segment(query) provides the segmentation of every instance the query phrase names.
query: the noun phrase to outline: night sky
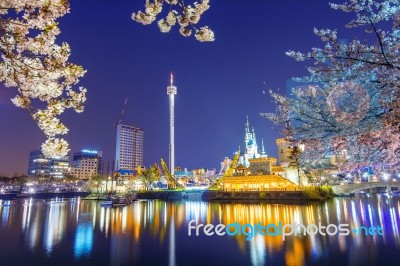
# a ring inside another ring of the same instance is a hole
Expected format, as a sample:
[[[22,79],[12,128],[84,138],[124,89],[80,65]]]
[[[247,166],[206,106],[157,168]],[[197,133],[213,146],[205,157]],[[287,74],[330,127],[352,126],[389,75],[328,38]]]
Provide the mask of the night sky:
[[[143,8],[145,0],[87,0],[83,1],[71,0],[71,13],[60,19],[61,34],[58,40],[69,42],[72,52],[71,61],[81,65],[88,70],[79,85],[88,88],[86,109],[80,115],[69,109],[62,117],[70,132],[65,137],[70,143],[71,152],[76,152],[84,148],[101,149],[106,161],[114,159],[116,130],[113,125],[119,117],[124,100],[128,97],[128,103],[122,123],[139,127],[145,131],[144,158],[146,167],[168,157],[169,128],[168,97],[166,93],[170,71],[174,73],[178,93],[175,99],[175,160],[181,167],[194,168],[220,168],[220,163],[225,156],[232,156],[239,146],[244,147],[244,126],[247,115],[256,132],[259,146],[263,137],[267,154],[276,157],[277,151],[275,140],[281,133],[272,123],[260,117],[259,113],[273,111],[275,107],[267,93],[269,89],[285,91],[286,81],[293,76],[301,76],[307,74],[305,63],[295,61],[285,55],[285,50],[308,51],[312,47],[321,47],[321,42],[313,33],[313,27],[339,29],[339,38],[351,37],[351,31],[344,29],[344,24],[351,19],[351,15],[329,8],[328,1],[316,0],[262,0],[242,1],[222,0],[211,0],[211,7],[202,17],[200,25],[209,25],[217,35],[214,43],[199,43],[194,37],[184,38],[178,32],[178,28],[173,28],[169,34],[160,33],[157,25],[143,26],[131,20],[131,13]],[[0,174],[27,173],[29,151],[40,147],[45,138],[25,110],[14,107],[10,100],[15,94],[15,89],[0,86]]]

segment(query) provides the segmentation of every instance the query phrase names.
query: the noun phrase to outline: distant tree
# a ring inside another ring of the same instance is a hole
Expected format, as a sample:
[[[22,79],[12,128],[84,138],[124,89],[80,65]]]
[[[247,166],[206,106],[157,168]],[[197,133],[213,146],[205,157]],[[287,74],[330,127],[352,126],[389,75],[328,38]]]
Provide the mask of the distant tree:
[[[50,182],[50,177],[46,175],[36,175],[35,178],[37,179],[38,183],[43,184]]]
[[[297,146],[299,145],[296,145],[291,149],[290,154],[288,157],[290,161],[288,166],[297,170],[298,182],[298,183],[301,187],[301,178],[300,173],[301,165],[300,156],[302,152],[302,150]]]
[[[80,179],[78,178],[73,175],[69,173],[65,173],[67,174],[64,174],[64,180],[69,181],[76,181]]]
[[[104,175],[98,174],[94,174],[90,179],[88,183],[89,189],[93,191],[94,189],[98,193],[100,192],[99,189],[102,185],[103,180],[104,181],[107,181],[107,177]]]
[[[327,176],[327,171],[322,168],[315,167],[310,169],[309,168],[309,172],[311,177],[314,184],[315,185],[321,186],[322,180],[322,178]]]
[[[144,185],[146,190],[149,190],[151,186],[152,183],[160,179],[160,172],[159,168],[155,165],[154,165],[148,169],[144,170],[142,170],[140,174],[137,178],[138,178],[138,180],[142,181]]]
[[[27,176],[23,175],[24,176],[17,176],[13,177],[14,181],[14,182],[19,188],[19,192],[22,193],[24,185],[29,181],[29,178]]]

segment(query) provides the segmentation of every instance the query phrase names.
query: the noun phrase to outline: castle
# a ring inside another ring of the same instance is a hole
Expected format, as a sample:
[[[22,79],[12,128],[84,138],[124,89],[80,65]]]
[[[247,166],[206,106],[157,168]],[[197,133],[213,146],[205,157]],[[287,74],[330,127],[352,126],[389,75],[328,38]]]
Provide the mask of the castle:
[[[263,140],[262,138],[261,153],[260,155],[259,151],[256,136],[254,129],[253,127],[251,133],[250,131],[250,127],[248,117],[247,118],[245,126],[245,151],[244,155],[240,159],[239,163],[243,165],[247,167],[251,166],[249,160],[251,159],[266,158],[267,156],[265,152]]]
[[[277,159],[272,157],[268,157],[265,152],[263,140],[261,146],[261,154],[259,151],[255,132],[253,127],[251,133],[248,117],[245,126],[245,150],[243,156],[236,155],[237,160],[234,158],[230,166],[230,169],[225,172],[225,176],[221,180],[221,189],[225,191],[252,191],[289,190],[299,190],[297,176],[288,175],[289,168],[284,156],[290,152],[290,146],[282,145],[282,139],[277,140],[278,147],[283,154],[280,154],[279,159],[285,160],[284,164],[276,165]],[[227,157],[225,158],[224,164],[226,164]]]

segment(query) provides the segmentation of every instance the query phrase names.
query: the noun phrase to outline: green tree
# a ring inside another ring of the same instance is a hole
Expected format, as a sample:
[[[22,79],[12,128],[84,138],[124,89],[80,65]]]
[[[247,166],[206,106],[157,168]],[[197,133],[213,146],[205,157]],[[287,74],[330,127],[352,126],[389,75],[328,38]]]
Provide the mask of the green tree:
[[[21,194],[22,193],[23,187],[29,180],[30,179],[26,176],[15,176],[14,179],[14,183],[18,185],[19,186],[19,190]]]
[[[326,171],[321,167],[316,167],[318,166],[314,167],[316,168],[310,169],[310,175],[314,184],[318,184],[318,186],[321,186],[322,178],[324,176],[326,176]]]
[[[149,190],[152,183],[155,181],[159,180],[160,176],[160,172],[157,166],[157,165],[154,164],[153,166],[146,170],[142,170],[140,174],[137,178],[138,178],[138,180],[142,181],[144,185],[146,190]]]
[[[101,187],[102,183],[102,182],[107,180],[107,177],[103,175],[99,174],[96,174],[92,176],[88,183],[89,188],[91,191],[96,190],[97,193],[99,193],[99,188]]]
[[[64,179],[67,181],[75,181],[80,180],[71,174],[67,173],[65,174],[64,175]]]
[[[289,156],[290,161],[289,163],[289,167],[297,169],[298,181],[299,186],[303,185],[301,183],[300,170],[301,169],[300,156],[302,152],[302,151],[296,144],[291,150],[291,152]]]

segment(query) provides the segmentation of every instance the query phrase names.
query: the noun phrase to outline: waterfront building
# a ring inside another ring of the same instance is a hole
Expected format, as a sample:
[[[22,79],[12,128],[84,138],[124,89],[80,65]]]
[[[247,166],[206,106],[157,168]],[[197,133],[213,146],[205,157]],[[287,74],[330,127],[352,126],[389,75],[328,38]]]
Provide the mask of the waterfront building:
[[[232,159],[228,158],[230,157],[225,157],[223,161],[220,163],[221,165],[219,173],[219,175],[224,175],[229,168],[232,163]]]
[[[299,172],[302,173],[301,169],[300,171],[294,167],[290,166],[290,162],[291,162],[290,158],[293,148],[293,144],[291,140],[286,138],[279,138],[275,140],[278,147],[278,160],[280,165],[284,170],[285,171],[281,174],[285,177],[293,182],[298,183],[299,181]],[[302,184],[306,184],[307,180],[306,176],[302,176],[301,174],[300,175],[302,179]]]
[[[79,152],[73,154],[73,160],[71,166],[70,174],[77,178],[82,179],[88,179],[97,174],[100,174],[102,170],[102,151],[84,149]]]
[[[69,172],[70,168],[69,161],[69,156],[66,156],[62,157],[55,157],[51,159],[50,172],[50,177],[60,179],[66,177],[66,176]]]
[[[191,178],[192,176],[192,172],[190,171],[186,168],[182,169],[179,165],[175,168],[175,177],[176,179],[187,178]]]
[[[55,178],[63,178],[69,171],[69,157],[67,156],[62,157],[46,158],[45,157],[40,149],[31,151],[29,157],[28,174],[30,177]]]
[[[197,185],[208,185],[211,183],[212,179],[214,179],[216,174],[216,170],[215,168],[211,169],[199,168],[198,169],[194,169],[191,171],[192,175],[192,181]]]
[[[308,179],[316,179],[314,175],[309,173],[318,172],[318,175],[325,177],[334,176],[339,173],[339,166],[347,160],[347,150],[345,149],[330,150],[326,153],[324,157],[320,159],[311,166],[304,171],[301,168],[299,171],[294,167],[290,165],[290,158],[293,148],[293,143],[290,139],[286,138],[279,138],[275,140],[278,147],[278,152],[279,164],[283,167],[284,171],[284,176],[290,180],[297,183],[301,178],[301,183],[304,185],[308,183]],[[306,148],[304,145],[300,145],[299,147],[302,152]],[[300,178],[298,177],[300,172]]]
[[[126,125],[118,124],[117,126],[116,149],[116,157],[115,161],[116,165],[116,170],[135,170],[139,167],[143,167],[143,153],[144,133],[142,129],[135,127]]]
[[[278,160],[280,165],[286,167],[289,165],[291,152],[292,150],[292,143],[289,139],[285,138],[279,138],[275,140],[278,147]]]
[[[46,158],[45,157],[42,153],[41,150],[34,150],[30,152],[29,156],[28,171],[28,175],[32,177],[49,177],[50,173],[50,159]]]
[[[262,141],[261,154],[257,143],[256,134],[254,128],[250,131],[250,126],[248,118],[248,116],[246,121],[245,128],[245,151],[244,155],[240,159],[240,163],[249,168],[250,164],[249,160],[251,159],[255,159],[263,157],[267,157],[266,153],[265,152],[263,140]]]
[[[221,180],[221,184],[220,188],[225,191],[292,191],[299,190],[298,185],[290,180],[281,175],[284,171],[283,167],[275,165],[277,159],[264,157],[262,158],[249,159],[250,167],[240,164],[236,166],[231,176],[224,176]]]
[[[224,171],[224,175],[221,180],[220,188],[226,191],[257,191],[280,190],[299,190],[297,175],[290,178],[288,174],[289,167],[289,158],[291,151],[290,143],[282,139],[277,140],[279,152],[279,160],[281,164],[277,166],[277,159],[272,157],[268,157],[265,151],[263,140],[261,142],[261,153],[259,149],[254,128],[250,132],[250,125],[247,117],[245,128],[245,151],[243,156],[236,155],[234,159],[232,160],[226,158],[221,164],[221,169],[220,173]],[[228,168],[228,162],[230,163]]]

